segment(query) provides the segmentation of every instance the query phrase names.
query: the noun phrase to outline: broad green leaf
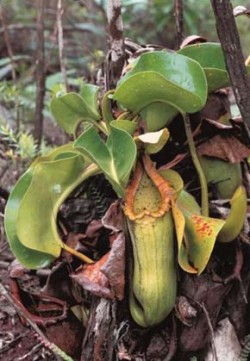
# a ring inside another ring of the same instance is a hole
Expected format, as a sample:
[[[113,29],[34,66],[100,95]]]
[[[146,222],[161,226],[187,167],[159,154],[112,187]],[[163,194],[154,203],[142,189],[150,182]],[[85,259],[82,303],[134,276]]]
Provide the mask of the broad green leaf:
[[[70,142],[66,144],[58,147],[54,149],[44,156],[38,156],[32,163],[30,167],[33,168],[34,168],[35,165],[42,162],[51,161],[55,160],[60,154],[64,154],[69,152],[73,152],[75,151],[73,147],[73,142]]]
[[[5,227],[9,243],[12,250],[15,255],[22,264],[28,268],[33,269],[46,266],[59,256],[63,244],[57,232],[56,219],[58,210],[61,204],[72,191],[76,187],[83,181],[90,176],[98,172],[98,168],[94,165],[89,163],[89,160],[85,160],[81,154],[72,148],[72,143],[54,150],[45,157],[40,157],[34,161],[26,173],[19,179],[10,195],[6,208],[5,221]]]
[[[173,216],[175,224],[178,244],[178,261],[180,266],[187,272],[200,274],[205,268],[209,260],[218,234],[226,221],[214,218],[205,217],[200,214],[200,209],[194,198],[183,189],[175,204],[173,201],[172,206]]]
[[[199,110],[205,105],[207,94],[207,85],[204,71],[198,63],[187,57],[174,53],[169,53],[161,51],[143,54],[132,70],[127,73],[120,81],[114,94],[113,99],[132,112],[137,113],[150,104],[157,102],[167,103],[182,112],[194,113]]]
[[[220,43],[201,43],[187,46],[178,51],[178,53],[186,56],[199,62],[202,68],[204,69],[207,80],[208,86],[208,91],[210,92],[223,87],[229,86],[230,83],[228,74],[226,69],[223,52]]]
[[[218,236],[218,241],[223,242],[229,242],[234,240],[238,236],[240,232],[243,227],[245,221],[247,210],[247,196],[245,187],[241,185],[236,190],[231,200],[230,199],[231,208],[230,212],[228,216],[225,221],[225,223]]]
[[[179,208],[176,205],[175,201],[171,201],[172,207],[172,213],[175,225],[175,229],[178,248],[178,262],[182,269],[189,273],[197,273],[197,271],[190,263],[188,257],[188,252],[185,245],[183,244],[184,240],[184,232],[186,223],[185,218],[183,214]]]
[[[239,163],[231,163],[215,158],[203,156],[200,156],[199,159],[208,184],[213,185],[218,190],[219,194],[222,199],[231,199],[238,186],[241,184],[242,180],[241,167]]]
[[[96,120],[99,119],[98,104],[98,94],[100,89],[98,86],[91,84],[85,84],[81,87],[80,91],[80,95],[88,105],[95,114],[96,112]]]
[[[28,268],[33,269],[47,266],[55,259],[52,255],[42,252],[38,252],[32,249],[25,247],[20,241],[17,235],[17,229],[16,225],[20,204],[24,195],[29,187],[31,183],[33,174],[33,169],[29,168],[26,173],[23,174],[16,184],[9,197],[5,210],[4,224],[7,237],[10,247],[12,251],[21,264]],[[28,228],[28,224],[24,225]]]
[[[43,157],[39,157],[35,159],[28,170],[19,179],[11,193],[6,206],[5,211],[5,228],[8,240],[12,251],[20,262],[26,267],[32,269],[46,266],[51,263],[54,258],[52,255],[47,254],[43,252],[38,252],[32,249],[25,247],[20,241],[17,235],[17,220],[19,208],[23,197],[27,191],[31,183],[34,172],[34,168],[37,163],[44,161],[50,161],[56,158],[60,153],[65,152],[72,151],[72,143],[59,147],[52,151],[47,155]]]
[[[168,140],[170,135],[168,130],[169,129],[165,128],[161,130],[156,132],[149,132],[138,136],[135,140],[143,143],[145,148],[146,152],[150,154],[154,154],[160,151],[164,146]]]
[[[108,179],[119,196],[123,196],[125,188],[129,179],[130,173],[136,158],[136,146],[134,141],[130,135],[126,131],[119,129],[112,125],[110,134],[105,144],[96,130],[91,124],[79,137],[75,142],[75,148],[82,152],[90,158],[102,170],[106,177]]]
[[[111,125],[119,129],[126,131],[132,136],[134,133],[137,127],[137,123],[134,121],[132,121],[124,119],[118,119],[120,120],[115,120],[111,121]]]
[[[160,169],[159,172],[172,186],[175,189],[176,193],[176,197],[178,197],[180,193],[183,189],[184,188],[184,184],[182,179],[180,175],[175,171],[171,169]]]
[[[93,88],[85,88],[84,92],[86,97],[86,93],[88,94],[87,101],[81,96],[75,93],[70,93],[62,95],[59,93],[53,97],[50,105],[51,111],[54,117],[60,126],[69,134],[75,134],[77,128],[80,122],[85,121],[98,121],[100,118],[95,105],[93,105],[95,102],[94,97],[95,99],[96,94]]]
[[[156,131],[168,125],[174,117],[178,114],[178,110],[172,106],[166,103],[155,102],[155,103],[150,104],[143,108],[141,112],[141,117],[146,124],[146,129],[149,133],[150,132]]]
[[[17,235],[21,243],[26,247],[37,251],[46,253],[56,258],[61,254],[62,242],[57,231],[56,218],[59,207],[76,186],[77,186],[85,179],[97,171],[96,167],[85,163],[84,158],[76,152],[73,152],[64,158],[61,154],[60,159],[49,162],[45,162],[37,163],[35,167],[30,185],[23,197],[20,203],[17,219],[16,226]]]

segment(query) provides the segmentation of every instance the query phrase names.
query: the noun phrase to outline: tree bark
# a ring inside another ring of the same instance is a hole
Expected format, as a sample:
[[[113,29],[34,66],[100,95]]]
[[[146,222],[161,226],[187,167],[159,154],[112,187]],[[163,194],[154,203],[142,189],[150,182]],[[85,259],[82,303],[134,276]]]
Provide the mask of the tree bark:
[[[110,50],[109,68],[107,72],[107,83],[106,85],[107,89],[114,88],[121,75],[125,59],[124,45],[123,30],[123,25],[121,11],[122,3],[121,5],[121,0],[108,0],[107,7],[107,17],[109,26],[110,44]]]
[[[226,66],[232,86],[236,101],[240,111],[249,139],[250,133],[250,82],[245,65],[238,32],[234,16],[233,15],[233,9],[230,0],[210,0],[215,14],[217,31],[224,54]]]
[[[64,49],[63,32],[62,19],[63,9],[62,4],[62,0],[58,0],[57,5],[57,18],[58,40],[59,56],[60,66],[63,79],[67,93],[69,90],[68,80],[67,78],[66,63],[64,53]]]
[[[15,69],[16,65],[14,60],[14,56],[10,39],[7,26],[5,23],[2,7],[0,3],[0,22],[2,25],[2,31],[4,40],[6,45],[8,56],[9,56],[12,68],[12,78],[14,83],[16,83],[16,71]]]
[[[182,0],[175,0],[175,8],[174,12],[175,16],[175,38],[176,36],[175,42],[175,46],[176,50],[178,50],[183,40],[184,32],[183,10],[183,4]]]
[[[45,66],[44,43],[44,14],[45,0],[37,0],[37,44],[36,67],[36,106],[35,123],[34,136],[37,142],[38,146],[40,146],[42,138],[43,128],[43,113],[45,90]]]

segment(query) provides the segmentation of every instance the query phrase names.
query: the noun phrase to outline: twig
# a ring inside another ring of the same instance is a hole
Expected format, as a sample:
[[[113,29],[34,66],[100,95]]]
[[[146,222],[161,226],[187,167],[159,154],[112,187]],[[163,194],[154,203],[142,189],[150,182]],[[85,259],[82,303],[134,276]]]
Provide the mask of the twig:
[[[183,11],[183,4],[182,0],[175,0],[175,7],[174,11],[175,19],[175,38],[176,36],[175,43],[175,48],[178,49],[179,49],[181,44],[183,40],[184,30]]]
[[[110,68],[108,73],[107,89],[114,88],[121,75],[125,60],[124,40],[123,33],[123,24],[122,20],[121,9],[122,5],[121,0],[108,0],[107,5],[107,17],[109,25],[110,45]]]
[[[58,38],[59,58],[62,75],[65,86],[67,93],[69,90],[69,86],[67,76],[66,67],[66,63],[64,53],[64,45],[63,34],[62,17],[63,13],[62,0],[58,0],[57,3],[57,20]]]
[[[14,344],[19,340],[24,337],[27,337],[25,336],[29,333],[27,332],[23,333],[25,334],[20,334],[12,340],[2,347],[0,349],[0,353],[2,353],[10,349],[12,346]]]
[[[217,31],[221,44],[225,59],[227,69],[236,101],[242,117],[249,140],[250,138],[250,82],[245,65],[238,32],[235,20],[233,13],[233,9],[230,0],[211,0],[212,5],[216,20]]]
[[[49,341],[49,340],[43,333],[40,329],[31,319],[21,307],[18,302],[18,300],[14,301],[7,291],[4,286],[0,282],[0,294],[2,294],[5,298],[17,312],[19,315],[23,317],[28,324],[29,324],[44,346],[51,350],[55,355],[59,355],[63,360],[68,361],[73,361],[73,359],[69,356],[57,346],[53,343]]]
[[[40,343],[38,344],[37,344],[27,353],[26,354],[15,359],[15,361],[18,361],[27,360],[27,356],[28,357],[35,353],[35,351],[36,353],[38,349],[42,347],[41,346],[44,344]]]
[[[211,340],[212,350],[214,357],[215,361],[219,361],[217,355],[215,344],[215,340],[213,327],[211,322],[209,314],[204,304],[199,302],[200,301],[194,300],[200,307],[204,313],[207,320],[208,325],[211,335]]]
[[[38,0],[37,3],[37,46],[36,69],[36,102],[35,123],[34,136],[37,142],[37,145],[40,146],[42,138],[43,126],[43,113],[45,90],[45,66],[44,43],[44,14],[45,0]]]

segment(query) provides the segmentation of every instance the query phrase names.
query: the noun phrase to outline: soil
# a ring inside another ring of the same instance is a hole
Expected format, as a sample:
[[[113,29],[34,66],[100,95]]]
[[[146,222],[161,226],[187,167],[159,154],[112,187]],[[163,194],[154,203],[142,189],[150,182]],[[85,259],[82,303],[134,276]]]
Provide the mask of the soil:
[[[26,325],[22,323],[16,311],[2,295],[0,295],[0,360],[11,361],[22,361],[20,360],[35,361],[44,360],[53,361],[57,359],[50,350],[43,345],[41,341],[39,341],[34,332]],[[5,238],[1,236],[0,247],[0,278],[1,282],[8,291],[9,287],[9,282],[8,267],[13,260],[13,256],[9,250]],[[2,231],[2,216],[1,218],[1,233]]]

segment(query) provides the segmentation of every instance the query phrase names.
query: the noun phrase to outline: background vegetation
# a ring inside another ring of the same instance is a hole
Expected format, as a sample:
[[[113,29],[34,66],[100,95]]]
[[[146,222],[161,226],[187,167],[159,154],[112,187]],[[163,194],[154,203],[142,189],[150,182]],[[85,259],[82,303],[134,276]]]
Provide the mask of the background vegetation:
[[[0,129],[1,141],[8,145],[8,157],[31,160],[38,150],[31,135],[34,129],[36,88],[35,77],[35,63],[37,47],[36,19],[37,13],[37,2],[29,0],[3,0],[0,4]],[[106,0],[68,0],[63,2],[64,54],[68,79],[71,87],[77,87],[81,81],[95,82],[97,72],[101,67],[108,50],[108,39],[106,9]],[[125,36],[141,44],[155,44],[170,48],[174,48],[175,33],[174,4],[173,0],[123,0],[123,16]],[[65,140],[63,134],[56,127],[50,115],[48,104],[50,100],[51,92],[57,91],[62,85],[62,77],[58,53],[57,28],[57,0],[47,0],[45,7],[45,54],[46,94],[44,108],[44,140],[40,151],[45,152],[48,144],[52,145],[61,143]],[[198,34],[206,38],[210,41],[217,41],[214,17],[209,0],[184,0],[184,13],[185,35]],[[250,54],[250,20],[244,16],[237,18],[237,23],[240,33],[245,57]],[[242,5],[250,7],[250,1],[232,0],[233,6]],[[6,39],[6,31],[9,39]]]

